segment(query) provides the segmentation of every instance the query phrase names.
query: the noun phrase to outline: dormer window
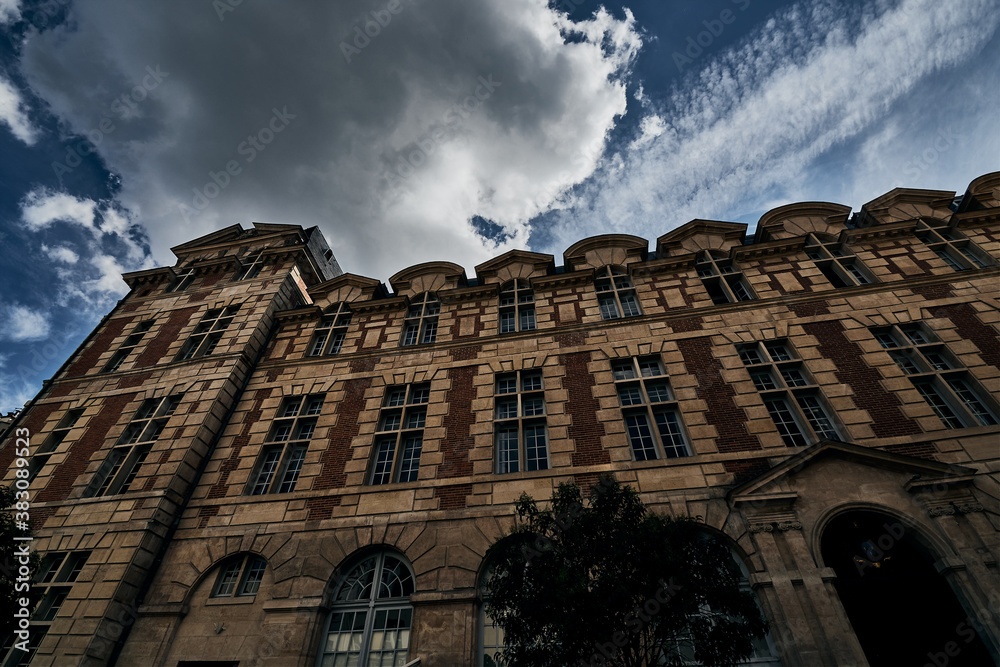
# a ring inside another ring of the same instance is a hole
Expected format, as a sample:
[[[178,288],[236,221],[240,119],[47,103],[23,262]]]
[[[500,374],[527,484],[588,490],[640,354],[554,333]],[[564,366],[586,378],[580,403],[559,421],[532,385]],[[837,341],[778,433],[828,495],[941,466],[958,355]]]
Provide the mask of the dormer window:
[[[508,333],[518,331],[527,331],[536,329],[536,323],[533,292],[526,280],[518,279],[506,283],[501,289],[499,302],[500,310],[500,333]]]
[[[440,311],[440,303],[435,295],[430,292],[425,292],[412,299],[404,323],[401,346],[410,346],[435,342],[438,323],[438,315]]]
[[[622,267],[616,266],[605,266],[597,271],[595,279],[595,288],[597,292],[601,315],[605,320],[637,316],[642,314],[632,281]]]

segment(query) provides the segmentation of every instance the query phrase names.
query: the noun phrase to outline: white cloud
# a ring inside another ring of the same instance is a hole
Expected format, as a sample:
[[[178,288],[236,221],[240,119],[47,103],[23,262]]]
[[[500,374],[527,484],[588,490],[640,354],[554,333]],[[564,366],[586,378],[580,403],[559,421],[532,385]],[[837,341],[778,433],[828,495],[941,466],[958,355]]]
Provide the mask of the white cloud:
[[[13,84],[2,76],[0,76],[0,122],[6,124],[14,136],[27,145],[33,145],[37,138],[37,130],[33,127],[26,114],[25,105],[19,92]],[[8,6],[3,4],[3,0],[0,0],[0,24],[2,24]]]
[[[58,222],[65,222],[79,225],[94,233],[95,230],[94,220],[97,203],[87,198],[78,198],[63,192],[53,192],[43,188],[39,188],[28,193],[22,202],[22,221],[32,230],[36,231]]]
[[[219,18],[211,4],[139,5],[122,0],[74,3],[72,24],[31,35],[23,47],[22,69],[33,88],[76,133],[95,136],[105,116],[114,128],[100,132],[96,148],[110,169],[123,177],[119,200],[149,231],[159,262],[172,262],[165,248],[227,224],[266,221],[322,226],[346,270],[383,278],[416,261],[461,258],[469,267],[495,254],[494,243],[477,236],[468,221],[475,214],[497,221],[512,239],[503,247],[527,245],[528,219],[596,169],[615,119],[626,111],[625,77],[642,42],[631,16],[618,19],[603,11],[585,21],[573,22],[538,0],[512,0],[503,3],[405,2],[377,36],[353,43],[371,10],[385,10],[384,0],[344,3],[300,3],[295,6],[243,3]],[[260,50],[261,33],[266,33],[272,48]]]
[[[21,305],[12,304],[0,307],[0,314],[3,318],[0,322],[0,340],[20,342],[40,340],[48,337],[50,329],[49,321],[46,314]]]
[[[863,8],[864,16],[851,15],[851,6],[828,1],[797,5],[768,21],[743,44],[711,61],[656,112],[666,126],[654,125],[657,136],[651,140],[650,126],[643,124],[641,138],[608,160],[605,168],[583,188],[560,218],[549,251],[557,251],[582,236],[622,229],[652,238],[691,219],[722,216],[735,210],[753,211],[773,200],[817,199],[817,192],[871,198],[901,184],[901,171],[869,172],[865,190],[833,187],[808,178],[823,171],[814,162],[873,133],[885,132],[884,141],[891,141],[892,126],[943,120],[934,110],[948,104],[944,99],[932,102],[920,95],[926,82],[974,59],[997,31],[1000,16],[991,0],[960,0],[946,4],[928,0],[905,0],[888,8],[882,3]],[[961,123],[968,116],[992,119],[983,140],[996,146],[995,109],[1000,99],[995,72],[983,67],[993,86],[979,82],[980,93],[962,100],[947,123]],[[935,176],[960,164],[970,178],[995,168],[996,151],[976,151],[972,145],[969,151],[954,150],[940,162]],[[846,159],[842,171],[830,175],[837,183],[852,182],[857,161]],[[904,155],[924,149],[926,138],[906,132]],[[845,201],[856,208],[869,199]]]
[[[52,247],[42,244],[41,248],[51,259],[68,264],[75,264],[79,259],[79,255],[71,249],[65,246],[56,246]]]
[[[0,25],[16,22],[20,19],[20,4],[19,0],[0,0]]]

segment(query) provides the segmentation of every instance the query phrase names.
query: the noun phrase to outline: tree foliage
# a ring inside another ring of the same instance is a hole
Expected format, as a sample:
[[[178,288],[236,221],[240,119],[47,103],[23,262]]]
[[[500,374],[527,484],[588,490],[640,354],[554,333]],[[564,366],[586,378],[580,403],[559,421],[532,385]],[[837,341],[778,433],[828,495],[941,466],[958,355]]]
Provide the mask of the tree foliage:
[[[741,575],[728,547],[708,534],[703,525],[690,518],[671,518],[647,511],[634,489],[604,477],[592,488],[586,505],[577,484],[561,484],[554,494],[550,509],[542,509],[525,493],[516,504],[517,525],[509,536],[492,545],[486,557],[491,567],[486,584],[486,612],[504,629],[506,648],[499,654],[504,664],[513,666],[560,667],[583,665],[612,665],[624,667],[689,664],[692,658],[707,666],[733,665],[751,655],[753,637],[764,637],[767,627],[751,594],[740,590]]]

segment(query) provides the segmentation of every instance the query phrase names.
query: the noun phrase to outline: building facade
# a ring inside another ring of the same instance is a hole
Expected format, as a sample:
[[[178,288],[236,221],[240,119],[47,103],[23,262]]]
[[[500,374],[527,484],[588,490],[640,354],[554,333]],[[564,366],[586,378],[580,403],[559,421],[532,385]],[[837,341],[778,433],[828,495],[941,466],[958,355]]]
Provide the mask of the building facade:
[[[475,267],[474,279],[455,263],[433,262],[402,269],[388,283],[343,272],[317,228],[255,223],[248,231],[237,225],[175,247],[176,265],[124,275],[131,289],[11,425],[0,448],[4,485],[28,484],[40,569],[29,654],[7,645],[0,665],[291,666],[376,664],[489,665],[503,635],[482,612],[485,550],[512,527],[514,501],[522,492],[546,500],[562,481],[590,484],[605,473],[635,487],[651,509],[702,520],[706,533],[730,545],[772,628],[750,662],[761,665],[993,664],[999,657],[1000,334],[1000,172],[976,178],[965,193],[895,189],[860,208],[817,202],[786,205],[763,215],[751,239],[744,224],[695,219],[655,240],[611,234],[580,240],[561,257],[514,250]],[[31,438],[26,478],[15,457],[15,434]]]

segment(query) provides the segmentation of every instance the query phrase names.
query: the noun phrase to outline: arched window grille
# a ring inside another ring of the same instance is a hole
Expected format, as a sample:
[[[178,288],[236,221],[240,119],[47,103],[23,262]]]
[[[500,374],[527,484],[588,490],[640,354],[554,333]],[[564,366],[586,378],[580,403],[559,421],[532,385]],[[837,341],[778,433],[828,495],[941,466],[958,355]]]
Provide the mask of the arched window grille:
[[[318,662],[319,667],[338,667],[342,665],[383,665],[402,666],[407,660],[412,620],[412,608],[409,599],[414,591],[414,576],[408,564],[399,556],[384,551],[366,556],[349,569],[336,590],[324,634]]]

